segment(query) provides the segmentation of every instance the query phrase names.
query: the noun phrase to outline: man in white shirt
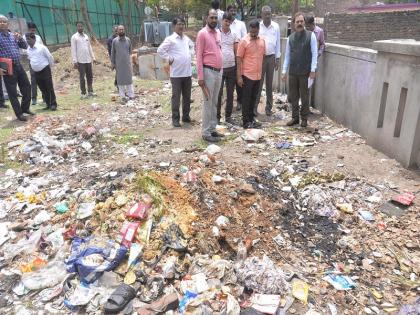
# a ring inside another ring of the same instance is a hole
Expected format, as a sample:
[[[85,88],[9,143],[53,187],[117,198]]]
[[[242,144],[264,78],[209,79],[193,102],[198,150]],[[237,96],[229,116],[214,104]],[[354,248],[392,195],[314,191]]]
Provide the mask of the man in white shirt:
[[[166,38],[157,51],[158,55],[164,59],[168,60],[170,67],[170,78],[172,86],[172,97],[171,101],[172,113],[172,123],[174,127],[181,127],[180,122],[180,110],[179,112],[181,93],[182,95],[182,121],[185,123],[190,123],[190,104],[192,79],[191,81],[192,72],[191,61],[194,54],[194,45],[190,38],[183,33],[185,28],[185,20],[181,17],[176,17],[172,22],[174,33]]]
[[[31,67],[34,72],[37,84],[41,91],[44,99],[47,105],[46,109],[50,109],[54,111],[57,109],[57,105],[56,98],[53,85],[53,81],[51,71],[51,67],[53,66],[54,62],[53,56],[52,56],[47,47],[41,44],[37,44],[35,34],[31,33],[26,33],[26,41],[29,46],[27,50],[28,56],[30,63]]]
[[[266,47],[266,53],[263,60],[262,76],[254,110],[254,115],[258,116],[258,106],[260,99],[263,84],[265,78],[266,94],[266,101],[265,112],[267,116],[272,116],[273,96],[273,90],[272,86],[273,84],[274,70],[278,70],[280,59],[280,29],[278,24],[272,20],[272,14],[270,6],[262,6],[262,20],[260,23],[260,29],[259,36],[265,39]]]
[[[234,5],[230,5],[227,7],[227,11],[233,18],[233,20],[230,26],[230,29],[232,33],[236,34],[239,42],[242,39],[247,35],[247,31],[246,26],[244,22],[236,18],[237,12],[237,7],[233,4]],[[236,82],[237,104],[237,108],[236,106],[237,111],[240,111],[242,107],[242,89]]]
[[[220,29],[222,24],[222,21],[224,13],[225,12],[220,9],[220,1],[218,0],[212,0],[211,3],[211,8],[212,8],[216,10],[218,19],[217,28]]]
[[[29,66],[30,73],[31,79],[31,91],[32,105],[36,105],[37,103],[37,84],[35,76],[33,69]],[[44,44],[41,37],[40,36],[36,34],[36,24],[33,22],[28,22],[27,25],[28,29],[28,33],[36,35],[35,36],[36,40],[36,44],[40,45]],[[23,37],[26,42],[26,33]],[[26,51],[22,51],[23,54],[26,54]]]
[[[92,62],[96,62],[96,61],[90,41],[89,37],[84,33],[84,27],[83,22],[77,22],[77,33],[74,34],[71,39],[71,47],[72,59],[75,69],[78,69],[79,73],[80,84],[81,94],[81,99],[85,99],[89,96],[92,97],[97,95],[93,91],[92,82],[93,84]],[[86,95],[85,76],[86,76],[87,85],[88,89],[88,95]]]
[[[217,106],[217,115],[218,123],[220,123],[221,117],[221,106],[224,86],[226,82],[226,94],[225,121],[228,123],[233,124],[232,116],[233,102],[233,96],[236,79],[236,53],[239,40],[236,35],[229,29],[233,18],[229,13],[225,13],[222,20],[221,37],[221,43],[223,66],[223,72],[222,81],[219,94]]]

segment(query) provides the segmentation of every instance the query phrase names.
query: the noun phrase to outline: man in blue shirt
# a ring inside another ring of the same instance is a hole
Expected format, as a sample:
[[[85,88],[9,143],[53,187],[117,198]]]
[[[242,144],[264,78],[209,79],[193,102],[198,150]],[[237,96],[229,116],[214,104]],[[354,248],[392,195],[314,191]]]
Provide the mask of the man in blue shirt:
[[[0,58],[7,58],[12,60],[13,68],[13,72],[10,76],[4,69],[0,69],[0,73],[3,77],[4,83],[11,103],[16,116],[21,121],[26,121],[27,119],[23,114],[27,114],[34,115],[34,113],[30,111],[31,91],[31,86],[25,71],[20,62],[20,52],[18,48],[27,49],[28,45],[27,44],[20,34],[16,33],[12,34],[8,29],[8,18],[0,14]],[[18,84],[22,95],[21,104],[18,99],[17,86]]]

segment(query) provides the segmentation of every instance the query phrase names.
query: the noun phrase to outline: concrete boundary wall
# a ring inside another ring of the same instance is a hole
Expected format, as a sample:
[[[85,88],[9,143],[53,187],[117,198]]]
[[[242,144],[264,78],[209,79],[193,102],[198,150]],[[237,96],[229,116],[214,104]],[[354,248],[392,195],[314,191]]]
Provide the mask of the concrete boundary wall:
[[[404,40],[375,41],[374,46],[377,50],[358,47],[334,44],[327,44],[326,52],[319,60],[315,90],[315,106],[332,119],[340,123],[363,136],[370,145],[399,161],[405,167],[420,167],[420,42]]]

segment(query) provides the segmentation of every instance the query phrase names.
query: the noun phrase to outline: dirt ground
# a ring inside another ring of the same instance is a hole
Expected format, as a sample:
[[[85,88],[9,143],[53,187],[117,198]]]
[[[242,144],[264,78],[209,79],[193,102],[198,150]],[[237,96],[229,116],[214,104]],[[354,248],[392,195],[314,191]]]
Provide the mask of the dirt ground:
[[[201,138],[200,128],[202,96],[196,84],[193,88],[191,122],[175,129],[170,123],[170,83],[135,81],[138,98],[125,104],[112,101],[112,90],[103,93],[99,102],[93,99],[59,115],[38,115],[25,125],[19,125],[7,142],[22,141],[8,147],[7,157],[16,163],[13,168],[3,167],[0,197],[7,201],[15,200],[17,188],[39,178],[48,179],[48,184],[40,190],[52,196],[51,191],[68,186],[65,197],[51,197],[38,203],[52,215],[43,225],[54,228],[71,226],[75,219],[78,201],[71,201],[71,209],[64,215],[56,213],[53,206],[57,202],[75,196],[77,191],[94,192],[96,205],[93,218],[78,224],[78,230],[102,237],[117,238],[124,218],[124,206],[114,206],[118,195],[124,195],[130,202],[138,198],[139,189],[131,174],[148,174],[147,180],[157,181],[162,189],[163,218],[154,225],[149,244],[144,248],[144,261],[153,260],[162,246],[162,234],[169,222],[176,222],[187,237],[189,250],[194,254],[220,255],[223,259],[236,261],[239,244],[246,243],[248,257],[267,255],[286,273],[304,280],[309,286],[308,304],[295,300],[287,314],[305,314],[309,311],[330,314],[332,304],[342,314],[396,314],[402,305],[414,302],[418,295],[420,257],[419,246],[419,208],[417,199],[400,217],[387,216],[379,210],[383,203],[402,192],[411,192],[418,196],[420,189],[420,171],[403,169],[399,163],[366,145],[364,139],[314,110],[309,119],[309,128],[291,128],[284,126],[290,114],[280,102],[281,95],[275,95],[274,116],[259,115],[259,119],[263,124],[264,136],[256,141],[243,141],[244,130],[240,126],[240,112],[234,111],[235,126],[222,123],[218,128],[226,136],[219,145],[221,151],[212,155],[205,152],[208,145]],[[58,90],[77,90],[77,73],[67,66],[68,52],[58,50],[55,55],[58,64],[55,71]],[[35,155],[20,148],[41,131],[67,144],[56,149],[50,144],[50,152]],[[330,273],[350,276],[357,286],[348,291],[338,291],[322,278]],[[28,213],[12,210],[1,222],[18,222],[26,227],[12,243],[31,231],[29,223],[37,211]],[[95,69],[95,82],[113,80],[107,61],[103,61]],[[14,298],[16,305],[30,309],[38,305],[33,297]],[[367,210],[374,216],[374,221],[366,221],[359,215],[358,210]],[[7,264],[4,269],[15,267],[29,256],[22,256]],[[332,203],[333,215],[321,215],[319,209]],[[215,223],[220,216],[228,218],[227,226],[219,226]],[[293,143],[290,149],[277,149],[280,142]],[[352,204],[352,211],[340,211],[340,204]],[[94,48],[100,59],[107,60],[103,49]],[[66,309],[59,297],[55,306],[65,313]],[[246,294],[235,296],[241,304],[247,299]],[[66,102],[66,95],[59,95],[60,103]],[[258,111],[264,112],[263,98]],[[20,304],[21,299],[32,305]],[[187,174],[193,175],[193,179],[186,179]],[[39,156],[52,158],[38,160]],[[87,141],[92,148],[84,147]]]

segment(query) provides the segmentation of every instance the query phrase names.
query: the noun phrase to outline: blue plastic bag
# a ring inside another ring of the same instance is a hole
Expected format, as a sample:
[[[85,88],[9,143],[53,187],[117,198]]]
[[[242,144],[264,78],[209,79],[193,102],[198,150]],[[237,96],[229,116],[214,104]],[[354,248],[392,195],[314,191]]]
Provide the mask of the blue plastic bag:
[[[95,281],[106,271],[114,270],[126,256],[128,249],[112,240],[107,239],[105,240],[91,237],[83,239],[84,238],[75,237],[72,243],[70,257],[65,262],[67,266],[67,271],[71,273],[76,272],[78,273],[81,281],[87,283],[91,283]]]

